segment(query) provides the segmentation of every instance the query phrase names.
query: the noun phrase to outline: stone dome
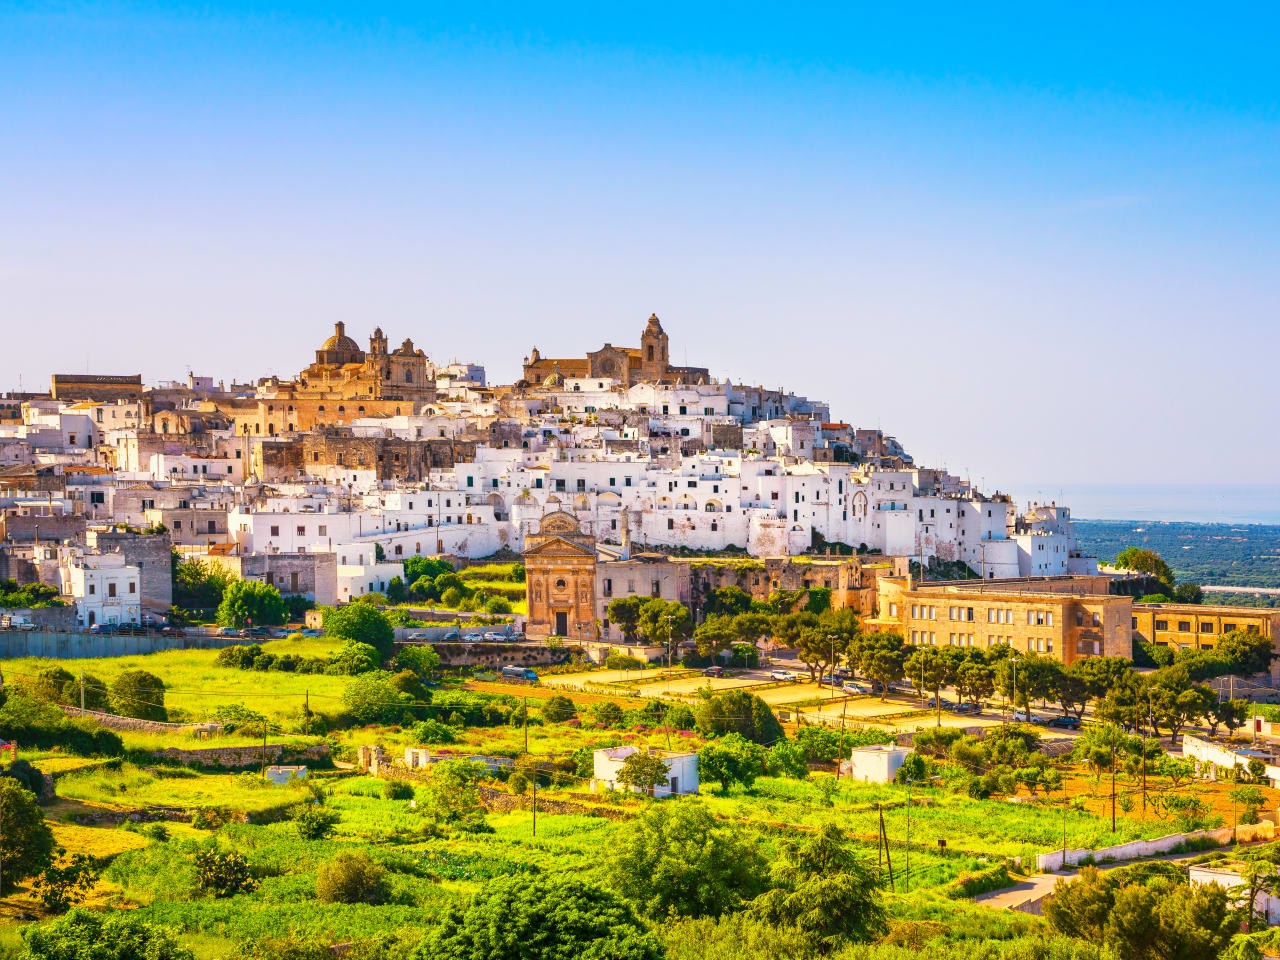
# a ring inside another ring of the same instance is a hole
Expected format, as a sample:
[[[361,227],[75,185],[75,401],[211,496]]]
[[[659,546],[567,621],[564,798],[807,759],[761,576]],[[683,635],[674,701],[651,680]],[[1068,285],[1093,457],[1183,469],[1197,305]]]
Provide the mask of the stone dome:
[[[558,363],[556,363],[552,373],[546,377],[543,383],[543,387],[554,388],[563,387],[565,383],[565,379],[561,371]]]
[[[335,324],[335,333],[324,342],[320,349],[327,352],[350,353],[358,353],[360,349],[357,343],[345,334],[345,324],[340,321]]]

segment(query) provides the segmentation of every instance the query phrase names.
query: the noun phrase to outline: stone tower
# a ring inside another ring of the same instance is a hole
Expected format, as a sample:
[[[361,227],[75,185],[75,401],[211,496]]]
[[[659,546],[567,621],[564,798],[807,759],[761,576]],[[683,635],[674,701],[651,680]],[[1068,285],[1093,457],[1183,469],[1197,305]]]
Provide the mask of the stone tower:
[[[668,338],[656,314],[651,314],[641,338],[640,380],[657,381],[665,378],[669,367]]]

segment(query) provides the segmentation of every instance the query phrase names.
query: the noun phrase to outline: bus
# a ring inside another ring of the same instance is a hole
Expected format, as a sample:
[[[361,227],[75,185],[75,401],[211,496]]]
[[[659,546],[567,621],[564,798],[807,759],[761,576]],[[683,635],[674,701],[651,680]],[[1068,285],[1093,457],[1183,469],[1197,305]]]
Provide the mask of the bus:
[[[503,679],[537,683],[539,678],[536,673],[531,669],[515,666],[504,666],[501,673]]]

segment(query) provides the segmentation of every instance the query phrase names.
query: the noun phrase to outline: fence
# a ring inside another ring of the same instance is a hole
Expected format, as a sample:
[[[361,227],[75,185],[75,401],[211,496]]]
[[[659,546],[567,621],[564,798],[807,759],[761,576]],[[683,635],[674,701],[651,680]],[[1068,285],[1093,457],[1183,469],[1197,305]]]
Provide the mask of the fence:
[[[1259,840],[1272,840],[1275,836],[1275,825],[1265,820],[1257,824],[1221,828],[1174,834],[1150,840],[1140,840],[1095,850],[1069,849],[1065,851],[1065,864],[1076,865],[1087,859],[1097,862],[1105,861],[1127,861],[1169,853],[1189,841],[1209,840],[1218,845]],[[1045,872],[1061,869],[1064,862],[1064,851],[1060,849],[1036,857],[1037,870]]]
[[[85,632],[23,631],[6,630],[0,632],[0,658],[36,657],[58,659],[102,658],[147,654],[166,650],[197,649],[215,649],[247,642],[241,637],[220,637],[201,634],[176,635],[157,633],[138,635],[96,634]]]

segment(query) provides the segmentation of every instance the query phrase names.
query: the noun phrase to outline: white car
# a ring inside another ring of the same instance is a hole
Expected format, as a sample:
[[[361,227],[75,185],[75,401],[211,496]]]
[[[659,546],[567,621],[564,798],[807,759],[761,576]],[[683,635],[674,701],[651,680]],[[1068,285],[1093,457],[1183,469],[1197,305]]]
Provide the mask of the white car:
[[[1038,715],[1030,714],[1024,711],[1018,710],[1012,713],[1012,721],[1026,723],[1040,723],[1041,719]]]
[[[484,638],[483,633],[473,632],[469,633],[463,634],[462,639],[465,642],[481,642]]]
[[[771,670],[770,676],[772,680],[789,681],[794,681],[798,679],[797,675],[793,671],[782,669]]]
[[[504,641],[508,639],[507,635],[494,631],[487,631],[483,634],[485,641]]]

